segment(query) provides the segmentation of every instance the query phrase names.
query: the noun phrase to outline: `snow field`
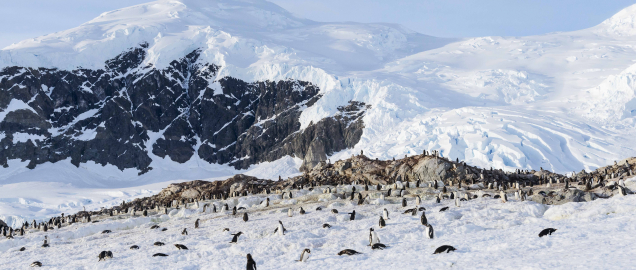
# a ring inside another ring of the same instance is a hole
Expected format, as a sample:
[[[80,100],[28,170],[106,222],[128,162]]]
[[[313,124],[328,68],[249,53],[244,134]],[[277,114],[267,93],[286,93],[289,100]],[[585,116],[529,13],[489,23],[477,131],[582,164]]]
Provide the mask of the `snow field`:
[[[265,196],[255,196],[227,201],[231,208],[235,203],[254,206],[246,209],[250,220],[246,223],[241,220],[243,209],[235,218],[229,213],[201,213],[201,209],[181,209],[176,214],[145,217],[104,219],[97,223],[77,224],[48,232],[51,248],[40,248],[45,232],[35,232],[10,240],[0,240],[0,259],[8,269],[25,269],[33,260],[41,261],[47,269],[244,269],[246,260],[244,255],[251,253],[260,269],[376,269],[380,267],[401,267],[405,269],[515,269],[625,269],[631,266],[629,255],[636,237],[636,225],[634,215],[636,211],[636,196],[617,197],[585,203],[569,203],[558,206],[547,206],[531,202],[510,201],[502,204],[498,199],[483,198],[462,202],[461,207],[455,207],[453,200],[443,200],[440,205],[428,198],[420,204],[427,209],[426,214],[435,231],[435,239],[426,239],[419,215],[415,216],[401,214],[404,210],[414,207],[415,199],[409,199],[406,209],[397,203],[381,205],[353,205],[350,201],[341,199],[301,204],[302,196],[292,200],[280,200],[278,195],[270,195],[273,204],[267,210],[257,204]],[[384,250],[371,250],[368,244],[369,228],[374,228],[383,244],[390,246]],[[434,249],[442,245],[451,245],[459,249],[452,253],[432,255]],[[385,207],[390,211],[390,217],[385,228],[378,228],[378,219]],[[97,255],[102,249],[114,252],[114,258],[103,262],[97,262]],[[308,263],[295,262],[304,248],[310,248],[312,253]],[[539,238],[538,233],[549,226],[558,229],[553,235]],[[283,237],[274,233],[279,219],[288,231]],[[347,247],[364,254],[351,256],[336,254]],[[236,244],[230,244],[231,234],[240,231],[244,232]],[[190,250],[178,251],[172,244],[185,244]],[[356,220],[350,222],[348,213],[356,209]],[[201,218],[200,229],[194,229],[194,220]],[[169,257],[150,257],[157,252],[166,253]],[[294,208],[294,217],[287,217],[288,207]],[[308,212],[304,216],[298,213],[300,205]],[[188,228],[189,236],[181,235],[182,228]],[[155,241],[165,242],[165,246],[152,246]],[[156,223],[162,228],[154,230],[148,228]],[[140,245],[140,250],[127,249],[132,245]],[[331,214],[330,208],[338,208],[339,214]],[[451,208],[444,212],[437,212],[446,205]],[[113,230],[111,234],[100,234],[105,229]],[[323,223],[329,223],[333,228],[322,228]],[[386,202],[402,200],[388,197]],[[17,251],[24,245],[27,251]],[[314,210],[322,205],[323,211]],[[229,228],[230,232],[223,232],[223,228]],[[224,202],[216,201],[218,207]],[[295,202],[299,204],[280,205]]]

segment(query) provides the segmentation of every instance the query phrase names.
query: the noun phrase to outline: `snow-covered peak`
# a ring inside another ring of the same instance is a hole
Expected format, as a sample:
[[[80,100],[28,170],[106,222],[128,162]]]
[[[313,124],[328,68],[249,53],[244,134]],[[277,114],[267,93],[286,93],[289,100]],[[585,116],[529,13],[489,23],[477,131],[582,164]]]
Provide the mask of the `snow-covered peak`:
[[[600,31],[599,32],[612,35],[619,36],[632,36],[636,35],[636,3],[620,11],[608,19],[604,21],[597,27]]]

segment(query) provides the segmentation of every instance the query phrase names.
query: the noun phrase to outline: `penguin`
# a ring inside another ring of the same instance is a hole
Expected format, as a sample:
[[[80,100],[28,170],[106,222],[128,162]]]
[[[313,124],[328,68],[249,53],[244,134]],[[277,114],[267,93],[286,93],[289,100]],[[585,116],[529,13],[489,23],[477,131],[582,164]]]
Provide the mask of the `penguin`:
[[[377,234],[372,227],[371,229],[370,227],[369,238],[369,246],[371,246],[376,243],[380,243],[380,240]]]
[[[139,246],[135,245],[132,246],[128,249],[134,250],[138,250],[139,248]]]
[[[266,199],[266,203],[265,207],[269,207],[270,201],[270,199],[268,198]]]
[[[199,228],[200,219],[197,218],[196,222],[195,220],[195,229],[198,228]]]
[[[421,203],[421,199],[419,195],[416,196],[416,200],[415,202],[416,206],[419,206]]]
[[[212,204],[213,213],[216,213],[217,211],[216,205],[214,204]]]
[[[503,203],[507,202],[507,196],[504,191],[500,191],[500,197]]]
[[[293,212],[291,208],[289,208],[288,211],[288,217],[292,217],[293,216]]]
[[[300,256],[300,259],[298,261],[302,262],[306,262],[309,258],[311,253],[310,249],[306,248],[302,251],[302,252]]]
[[[20,251],[24,251],[27,249],[24,247],[22,247],[18,250]]]
[[[433,254],[437,254],[446,252],[447,253],[451,252],[456,250],[457,249],[453,247],[448,245],[442,245],[435,250]]]
[[[436,203],[440,203],[440,198],[438,197],[436,197]]]
[[[147,217],[148,215],[148,214],[147,210],[144,210],[142,214],[143,214],[144,217]]]
[[[41,267],[42,265],[42,263],[38,261],[33,262],[30,266],[33,267]]]
[[[375,250],[375,249],[379,249],[382,250],[388,246],[385,245],[380,243],[376,243],[372,245],[371,248]]]
[[[321,226],[324,228],[329,228],[333,227],[329,224],[326,223]]]
[[[445,211],[449,209],[449,207],[444,207],[440,209],[439,212],[441,212]]]
[[[100,261],[112,258],[113,256],[112,252],[110,251],[102,251],[98,256],[99,261]]]
[[[338,214],[339,213],[337,209],[333,209],[330,211],[334,214]]]
[[[236,216],[237,212],[237,208],[235,205],[232,210],[232,215],[235,216]]]
[[[247,222],[249,218],[248,219],[248,214],[246,213],[244,213],[243,217],[243,221],[246,222]]]
[[[279,232],[277,233],[281,236],[283,236],[286,231],[286,230],[283,225],[281,221],[279,221],[279,224],[275,230],[274,233]]]
[[[46,235],[45,238],[43,245],[40,247],[42,247],[46,248],[51,246],[48,244],[48,238]]]
[[[421,216],[420,218],[421,224],[425,226],[428,225],[427,219],[425,215],[425,212],[423,211]]]
[[[551,228],[547,228],[543,230],[539,233],[539,237],[544,237],[542,236],[550,235],[556,231],[558,229]]]
[[[392,190],[393,189],[389,188],[387,193],[387,197],[390,197],[391,196],[391,192]]]
[[[351,249],[345,249],[341,251],[338,254],[339,256],[344,255],[348,255],[352,256],[350,255],[363,254],[361,253]]]
[[[159,246],[161,246],[166,245],[162,242],[156,242],[152,245]]]
[[[188,249],[185,245],[179,244],[174,244],[174,246],[180,250],[188,250]]]
[[[455,198],[455,203],[456,207],[460,207],[461,205],[460,199],[459,198]]]
[[[407,205],[406,198],[403,198],[402,201],[402,207],[406,207]]]
[[[232,233],[233,237],[230,243],[232,243],[236,244],[240,235],[243,233],[241,232],[237,232],[239,233],[233,234]]]
[[[318,207],[317,206],[316,211],[321,211],[322,209],[322,207]]]
[[[385,220],[389,220],[389,218],[390,220],[388,211],[385,207],[383,210],[383,216]]]
[[[188,235],[187,228],[184,228],[181,234],[184,235]]]
[[[434,237],[434,232],[433,228],[430,224],[426,224],[426,228],[425,231],[426,235],[429,239],[433,239]]]
[[[382,228],[386,226],[386,223],[382,216],[380,216],[379,223],[379,227]]]
[[[251,254],[248,253],[246,256],[247,260],[246,270],[257,270],[257,268],[256,264],[251,255]]]
[[[167,231],[169,229],[166,228],[164,228],[160,231]]]
[[[166,257],[169,255],[162,253],[155,253],[155,254],[151,256],[153,257]]]
[[[348,213],[350,214],[350,221],[356,220],[355,219],[355,217],[356,213],[354,209],[352,213]]]
[[[305,210],[301,207],[300,208],[300,214],[303,215],[305,214]]]

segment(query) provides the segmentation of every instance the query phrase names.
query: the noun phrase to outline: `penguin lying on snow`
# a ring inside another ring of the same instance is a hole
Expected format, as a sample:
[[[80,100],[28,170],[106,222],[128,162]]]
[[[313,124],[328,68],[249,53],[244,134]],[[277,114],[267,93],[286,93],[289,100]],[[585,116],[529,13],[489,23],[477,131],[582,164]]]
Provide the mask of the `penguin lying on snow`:
[[[164,228],[160,231],[167,231],[169,229],[166,228]]]
[[[439,212],[441,212],[445,211],[449,209],[449,207],[444,207],[440,209]]]
[[[102,234],[107,234],[113,232],[110,230],[106,230],[102,231]]]
[[[162,253],[157,253],[152,256],[153,257],[166,257],[169,255]]]
[[[30,266],[33,267],[41,267],[42,265],[42,263],[38,261],[33,262]]]
[[[110,251],[102,251],[98,256],[99,260],[97,261],[100,261],[108,259],[113,258],[113,253]]]
[[[179,244],[174,244],[174,246],[180,250],[188,250],[188,249],[185,245]]]
[[[155,242],[154,245],[157,246],[161,246],[166,245],[162,242]]]
[[[457,249],[453,247],[448,245],[443,245],[439,247],[438,247],[433,254],[437,254],[446,252],[447,253],[451,252],[456,250]]]
[[[363,254],[361,253],[351,249],[345,249],[341,251],[338,254],[339,256],[344,255],[350,255]]]
[[[138,250],[139,248],[139,246],[135,245],[132,246],[128,249],[134,250]]]
[[[379,249],[382,250],[388,246],[385,245],[380,243],[376,243],[372,245],[371,248],[375,250],[375,249]]]
[[[321,226],[324,228],[329,228],[333,227],[329,224],[326,223]]]
[[[25,251],[26,249],[27,248],[23,247],[18,250],[20,251]]]
[[[335,214],[338,214],[338,210],[336,209],[332,209],[331,212]]]
[[[159,228],[159,225],[153,225],[153,226],[149,228],[151,229],[155,229]]]
[[[542,236],[550,235],[556,231],[558,229],[551,228],[547,228],[543,230],[539,233],[539,237],[544,237]]]

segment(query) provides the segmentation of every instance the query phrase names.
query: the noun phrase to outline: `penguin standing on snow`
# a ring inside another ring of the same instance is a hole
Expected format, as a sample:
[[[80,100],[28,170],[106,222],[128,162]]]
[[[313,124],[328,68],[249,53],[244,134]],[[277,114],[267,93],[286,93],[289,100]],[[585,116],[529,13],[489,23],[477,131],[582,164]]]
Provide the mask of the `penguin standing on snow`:
[[[351,221],[355,220],[355,216],[356,214],[354,209],[352,213],[348,213],[350,214],[350,221]]]
[[[230,243],[235,243],[233,244],[237,243],[239,237],[242,233],[243,232],[239,232],[235,234],[231,234],[233,235],[233,237]]]
[[[379,223],[379,227],[382,228],[386,226],[386,223],[382,216],[380,216]]]
[[[407,203],[406,198],[403,198],[402,201],[402,207],[406,207],[407,205]]]
[[[299,261],[298,259],[298,261],[302,262],[306,262],[310,256],[311,252],[310,249],[306,248],[302,251]]]
[[[280,236],[283,236],[286,230],[283,225],[281,221],[279,221],[279,224],[275,230],[274,233],[277,233],[277,231]]]
[[[252,254],[248,254],[246,255],[247,261],[246,269],[249,270],[257,270],[256,264],[251,255]]]
[[[429,239],[433,239],[434,237],[434,232],[433,228],[430,224],[426,224],[426,228],[425,231],[426,235]]]
[[[425,213],[423,210],[422,213],[420,220],[422,225],[427,226],[428,224],[427,219],[425,215]]]
[[[293,216],[293,212],[291,208],[289,208],[288,211],[288,217],[292,217]]]
[[[248,221],[248,214],[246,213],[244,213],[243,217],[243,221],[246,222]]]
[[[415,203],[416,203],[416,206],[419,206],[421,203],[421,199],[419,195],[417,195]]]
[[[197,219],[195,222],[195,229],[198,228],[199,228],[200,219]]]
[[[389,214],[387,209],[385,207],[383,211],[383,216],[385,220],[388,220],[389,218]]]
[[[500,191],[500,197],[503,203],[507,202],[507,196],[505,192],[504,191]]]
[[[371,229],[370,227],[369,240],[369,246],[371,246],[377,243],[381,243],[380,242],[379,238],[377,234],[372,227]]]
[[[185,228],[184,228],[181,234],[184,235],[188,235],[187,229]]]

